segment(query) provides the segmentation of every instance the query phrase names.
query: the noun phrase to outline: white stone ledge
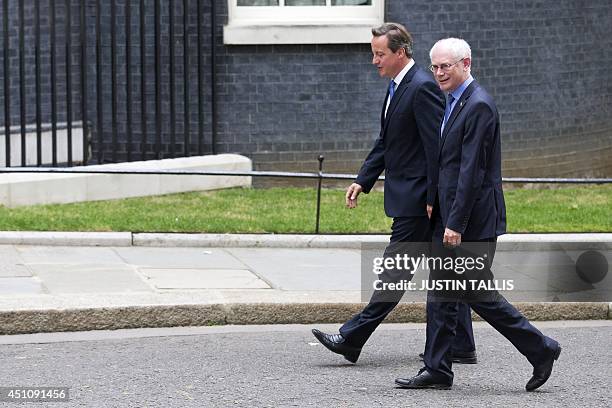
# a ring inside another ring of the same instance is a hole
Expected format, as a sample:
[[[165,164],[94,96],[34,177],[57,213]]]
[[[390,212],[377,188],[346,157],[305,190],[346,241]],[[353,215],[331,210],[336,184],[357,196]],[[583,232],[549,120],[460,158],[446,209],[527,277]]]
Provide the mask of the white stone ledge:
[[[498,237],[497,250],[502,251],[518,251],[541,250],[556,250],[560,249],[569,250],[595,249],[608,250],[612,249],[612,233],[552,233],[548,234],[508,234]]]
[[[132,245],[132,232],[74,232],[22,231],[2,231],[0,234],[0,245],[31,245],[54,246],[99,246],[126,247]]]
[[[68,141],[70,138],[71,144],[71,159],[73,163],[83,163],[84,159],[83,144],[83,134],[82,121],[71,123],[71,137],[68,136],[67,123],[58,123],[56,129],[56,159],[57,163],[68,163]],[[38,161],[37,154],[38,138],[35,125],[27,125],[25,135],[25,165],[30,166],[37,165]],[[53,152],[51,124],[43,124],[41,127],[41,163],[44,165],[51,165],[53,161],[52,151]],[[22,139],[19,126],[12,126],[10,130],[10,162],[11,166],[20,166],[22,153]],[[0,167],[6,167],[6,136],[2,130],[0,133]],[[86,155],[90,156],[89,147]]]
[[[386,245],[389,241],[389,235],[338,235],[286,234],[201,234],[163,233],[133,233],[133,246],[174,247],[252,247],[285,248],[331,248],[360,249],[363,243]],[[566,250],[580,250],[586,248],[612,249],[612,234],[606,233],[578,233],[574,234],[509,234],[501,236],[498,241],[497,250],[502,251],[552,250],[562,248]]]
[[[268,25],[256,24],[251,25],[245,24],[232,24],[224,26],[224,44],[233,45],[278,44],[326,44],[337,43],[341,44],[354,43],[369,43],[371,39],[371,28],[379,24],[376,20],[362,24],[336,24],[286,25],[272,24]]]
[[[159,195],[192,191],[201,191],[235,187],[251,187],[251,177],[239,176],[160,175],[109,174],[9,173],[0,175],[0,204],[11,207],[40,204],[67,203]],[[252,171],[252,161],[246,157],[233,154],[214,155],[147,161],[88,166],[79,169],[86,168],[96,170],[104,169],[121,170],[199,170],[222,171]]]
[[[338,235],[286,234],[224,234],[190,233],[144,233],[122,232],[80,232],[0,231],[0,245],[44,245],[123,246],[176,247],[251,247],[274,248],[323,248],[360,249],[363,243],[386,245],[389,241],[389,235]],[[597,247],[612,248],[612,233],[577,233],[575,234],[508,234],[499,238],[498,250],[504,251],[535,250],[555,248],[572,249],[564,246],[568,244],[575,246],[577,250]],[[571,240],[560,241],[567,235],[571,236]]]

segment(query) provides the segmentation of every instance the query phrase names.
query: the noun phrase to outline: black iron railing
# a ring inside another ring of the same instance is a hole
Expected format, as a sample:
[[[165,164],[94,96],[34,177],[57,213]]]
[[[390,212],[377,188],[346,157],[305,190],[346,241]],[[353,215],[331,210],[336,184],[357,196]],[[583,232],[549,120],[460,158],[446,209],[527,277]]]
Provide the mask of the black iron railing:
[[[3,114],[0,137],[4,136],[4,154],[0,154],[0,165],[11,166],[52,166],[157,159],[214,153],[214,102],[204,98],[203,93],[214,96],[214,29],[208,32],[202,29],[214,15],[201,0],[35,0],[0,0],[2,44],[0,110]],[[211,74],[205,72],[204,55],[210,55]],[[79,150],[74,146],[75,138],[82,138]],[[58,122],[66,124],[64,129],[58,129]],[[210,113],[212,124],[204,122]],[[46,125],[51,129],[47,135],[43,130]]]

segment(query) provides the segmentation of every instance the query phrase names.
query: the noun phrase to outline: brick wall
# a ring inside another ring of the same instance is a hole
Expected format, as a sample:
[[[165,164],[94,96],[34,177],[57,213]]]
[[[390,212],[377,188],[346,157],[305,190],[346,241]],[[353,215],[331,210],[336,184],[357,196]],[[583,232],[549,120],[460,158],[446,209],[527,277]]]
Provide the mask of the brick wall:
[[[388,17],[405,16],[404,22],[415,30],[418,43],[428,46],[442,36],[460,36],[467,40],[473,48],[473,73],[476,79],[488,89],[495,98],[501,115],[504,165],[504,176],[612,176],[612,74],[598,68],[612,64],[612,4],[608,1],[520,1],[445,1],[435,2],[417,1],[389,3]],[[427,55],[421,47],[416,57],[426,61]]]
[[[606,0],[583,1],[531,0],[507,1],[469,1],[387,0],[387,20],[404,23],[413,34],[415,42],[415,60],[422,66],[429,65],[428,50],[438,38],[456,35],[467,40],[473,48],[473,75],[496,99],[502,120],[504,176],[612,176],[612,71],[606,68],[612,64],[612,3]],[[253,157],[259,168],[313,170],[317,168],[316,156],[320,151],[326,155],[326,169],[356,172],[378,132],[378,119],[387,81],[379,79],[370,63],[371,55],[369,45],[295,45],[291,46],[230,46],[222,48],[220,86],[223,92],[219,102],[221,127],[220,148],[226,151],[240,151]]]

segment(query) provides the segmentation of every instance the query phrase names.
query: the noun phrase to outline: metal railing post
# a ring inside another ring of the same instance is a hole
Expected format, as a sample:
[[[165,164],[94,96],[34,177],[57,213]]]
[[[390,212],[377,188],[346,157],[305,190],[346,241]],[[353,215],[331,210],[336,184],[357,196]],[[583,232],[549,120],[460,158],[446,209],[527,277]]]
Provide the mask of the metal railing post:
[[[321,194],[323,174],[323,164],[324,158],[323,154],[318,156],[319,166],[318,178],[317,193],[316,218],[316,223],[315,234],[319,234],[320,220],[320,216]]]

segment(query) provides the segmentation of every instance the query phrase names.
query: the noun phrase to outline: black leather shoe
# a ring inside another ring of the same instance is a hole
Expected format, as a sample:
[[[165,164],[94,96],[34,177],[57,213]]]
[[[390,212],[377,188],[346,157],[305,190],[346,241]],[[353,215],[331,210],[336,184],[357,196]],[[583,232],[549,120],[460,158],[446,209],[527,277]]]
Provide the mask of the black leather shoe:
[[[346,339],[339,334],[326,334],[316,329],[312,329],[312,332],[319,342],[332,352],[343,355],[345,359],[352,363],[356,363],[361,352],[361,348],[349,345],[346,341]]]
[[[453,363],[462,364],[477,364],[477,356],[475,351],[465,352],[456,351],[452,353],[451,359]],[[422,361],[424,358],[424,354],[420,352],[419,356]]]
[[[540,366],[534,368],[533,375],[526,385],[526,391],[533,391],[545,384],[549,378],[552,372],[554,361],[558,359],[560,355],[561,351],[561,347],[559,345],[556,350],[554,350],[545,363]]]
[[[418,375],[412,378],[408,379],[399,378],[395,380],[396,385],[402,388],[411,389],[431,389],[448,390],[452,388],[452,383],[444,382],[440,382],[436,381],[433,377],[427,370],[423,368],[419,371]]]

